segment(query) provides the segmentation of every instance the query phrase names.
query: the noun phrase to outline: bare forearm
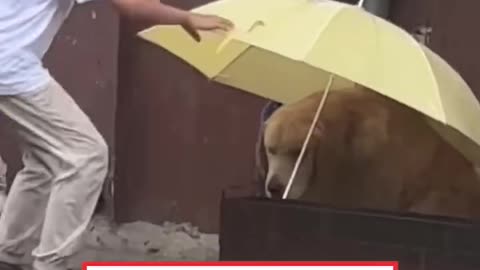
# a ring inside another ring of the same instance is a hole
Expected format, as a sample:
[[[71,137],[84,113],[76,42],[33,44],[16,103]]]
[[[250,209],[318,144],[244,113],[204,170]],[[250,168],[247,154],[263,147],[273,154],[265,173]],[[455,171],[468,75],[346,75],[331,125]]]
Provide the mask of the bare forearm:
[[[123,15],[133,19],[137,19],[141,20],[146,21],[153,24],[184,24],[188,19],[190,12],[167,5],[162,3],[158,0],[111,0],[113,4],[119,12]]]

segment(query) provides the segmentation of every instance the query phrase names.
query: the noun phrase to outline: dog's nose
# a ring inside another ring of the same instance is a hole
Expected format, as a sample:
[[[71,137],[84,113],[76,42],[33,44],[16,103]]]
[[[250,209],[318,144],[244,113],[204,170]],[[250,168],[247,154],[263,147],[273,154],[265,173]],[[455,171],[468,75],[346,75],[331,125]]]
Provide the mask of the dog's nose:
[[[272,198],[282,198],[282,196],[285,190],[285,185],[280,182],[277,177],[273,177],[271,181],[269,183],[267,189],[270,194]]]

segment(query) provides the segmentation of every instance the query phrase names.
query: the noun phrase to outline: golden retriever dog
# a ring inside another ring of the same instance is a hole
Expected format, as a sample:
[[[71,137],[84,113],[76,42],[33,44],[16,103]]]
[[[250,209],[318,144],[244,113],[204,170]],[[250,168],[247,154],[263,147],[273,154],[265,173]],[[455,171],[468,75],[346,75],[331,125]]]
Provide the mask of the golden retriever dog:
[[[357,208],[417,213],[431,215],[465,218],[480,217],[480,180],[471,163],[435,132],[421,114],[397,102],[361,86],[330,92],[289,193],[289,199],[314,202],[344,208]],[[267,197],[281,197],[287,184],[323,94],[321,90],[297,102],[282,106],[272,114],[265,124],[260,145],[257,149],[257,173],[262,178]]]

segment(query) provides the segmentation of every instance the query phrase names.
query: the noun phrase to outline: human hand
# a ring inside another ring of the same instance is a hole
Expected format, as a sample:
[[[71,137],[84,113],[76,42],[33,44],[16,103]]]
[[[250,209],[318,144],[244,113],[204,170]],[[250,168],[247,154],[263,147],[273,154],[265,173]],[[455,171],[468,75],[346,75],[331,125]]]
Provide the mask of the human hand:
[[[224,18],[214,15],[206,15],[194,13],[190,13],[186,21],[182,26],[189,35],[198,42],[202,39],[197,31],[218,31],[218,30],[226,32],[230,31],[234,26],[232,22]]]

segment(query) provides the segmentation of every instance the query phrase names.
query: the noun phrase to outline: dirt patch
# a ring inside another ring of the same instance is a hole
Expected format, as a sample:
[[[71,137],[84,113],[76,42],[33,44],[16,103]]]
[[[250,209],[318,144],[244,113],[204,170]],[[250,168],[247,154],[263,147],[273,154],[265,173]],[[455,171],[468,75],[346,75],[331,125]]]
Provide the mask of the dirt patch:
[[[205,234],[198,231],[198,228],[189,223],[177,224],[167,222],[160,226],[144,222],[136,222],[119,225],[114,224],[104,217],[99,216],[93,219],[88,231],[84,237],[85,247],[69,260],[69,264],[72,269],[79,269],[83,261],[213,261],[218,260],[219,249],[218,238],[218,234]]]

